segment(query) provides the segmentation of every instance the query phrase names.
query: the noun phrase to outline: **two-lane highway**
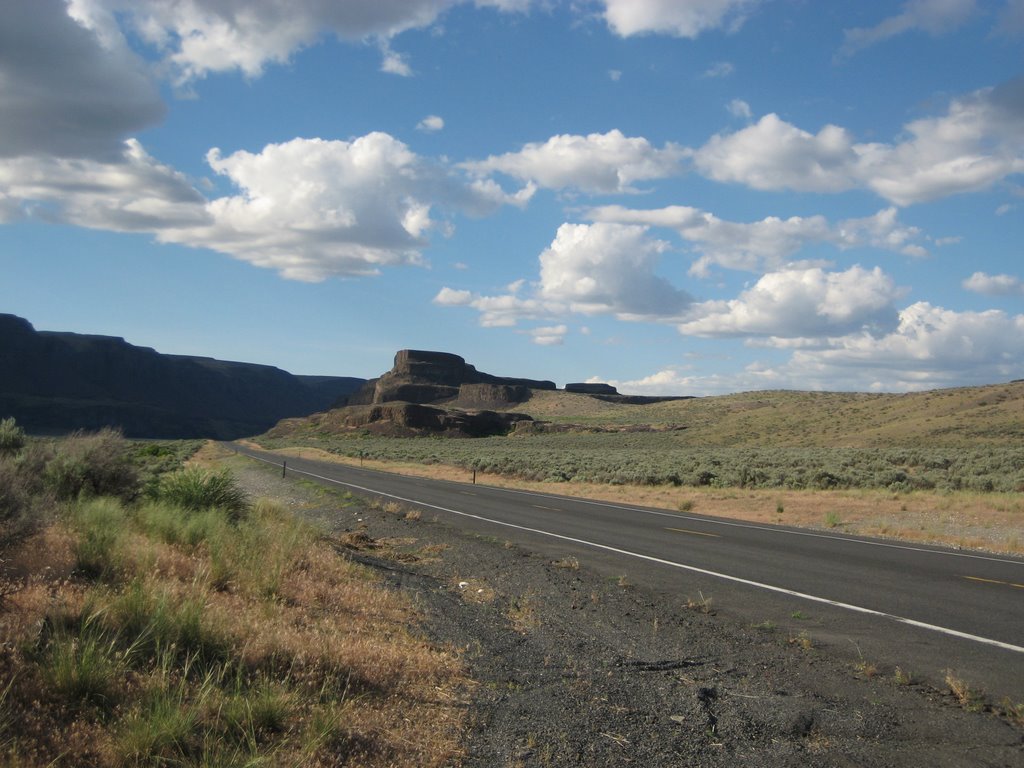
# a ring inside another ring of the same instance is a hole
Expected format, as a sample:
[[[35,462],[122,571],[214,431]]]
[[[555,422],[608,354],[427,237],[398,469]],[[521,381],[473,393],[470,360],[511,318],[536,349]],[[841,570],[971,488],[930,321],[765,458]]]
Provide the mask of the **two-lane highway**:
[[[998,679],[1024,696],[1024,559],[720,519],[655,509],[384,473],[341,464],[311,461],[233,446],[239,452],[279,466],[286,460],[288,471],[364,495],[385,497],[425,511],[474,532],[488,533],[529,545],[557,544],[575,551],[588,550],[629,563],[643,563],[647,572],[684,574],[741,589],[781,596],[826,610],[848,614],[848,618],[878,628],[874,634],[889,633],[895,642],[949,645],[946,657],[955,660],[965,653],[984,658],[990,669],[1007,670]]]

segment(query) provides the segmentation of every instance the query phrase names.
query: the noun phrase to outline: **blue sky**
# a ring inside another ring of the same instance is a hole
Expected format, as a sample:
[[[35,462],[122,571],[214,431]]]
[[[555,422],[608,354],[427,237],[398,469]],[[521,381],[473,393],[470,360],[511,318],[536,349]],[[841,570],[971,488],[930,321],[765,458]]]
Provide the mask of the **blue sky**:
[[[398,348],[453,351],[489,373],[566,381],[611,381],[624,393],[704,395],[765,388],[903,391],[1024,379],[1024,0],[911,0],[907,2],[768,0],[14,0],[0,6],[0,310],[28,318],[37,328],[114,335],[162,351],[272,364],[296,373],[374,376],[388,369]]]

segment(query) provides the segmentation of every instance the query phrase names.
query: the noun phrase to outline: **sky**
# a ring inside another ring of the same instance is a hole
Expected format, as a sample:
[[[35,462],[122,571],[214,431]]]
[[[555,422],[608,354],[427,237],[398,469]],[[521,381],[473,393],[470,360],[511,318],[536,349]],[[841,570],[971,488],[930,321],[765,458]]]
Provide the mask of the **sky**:
[[[119,336],[159,351],[275,365],[292,373],[373,377],[390,369],[395,351],[407,348],[453,352],[490,374],[570,382],[603,381],[635,395],[704,395],[774,389],[902,392],[1024,379],[1024,0],[158,0],[4,0],[0,5],[0,311],[23,316],[38,329]]]

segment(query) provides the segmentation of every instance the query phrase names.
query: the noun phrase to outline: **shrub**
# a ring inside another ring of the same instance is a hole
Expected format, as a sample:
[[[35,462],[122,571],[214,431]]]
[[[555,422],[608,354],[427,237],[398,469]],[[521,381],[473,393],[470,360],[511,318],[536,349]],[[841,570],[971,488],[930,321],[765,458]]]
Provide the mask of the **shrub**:
[[[246,495],[238,485],[229,471],[214,472],[198,467],[189,467],[165,476],[161,481],[158,492],[159,499],[189,511],[197,512],[212,509],[222,510],[233,520],[239,520],[247,510],[249,505]]]
[[[14,418],[6,418],[0,421],[0,456],[15,454],[19,452],[25,445],[25,434],[23,429],[18,427]]]
[[[139,482],[138,474],[128,451],[128,444],[118,430],[104,429],[96,433],[75,433],[60,443],[52,460],[47,464],[44,474],[45,484],[61,499],[72,499],[82,496],[115,496],[129,501],[138,494]]]

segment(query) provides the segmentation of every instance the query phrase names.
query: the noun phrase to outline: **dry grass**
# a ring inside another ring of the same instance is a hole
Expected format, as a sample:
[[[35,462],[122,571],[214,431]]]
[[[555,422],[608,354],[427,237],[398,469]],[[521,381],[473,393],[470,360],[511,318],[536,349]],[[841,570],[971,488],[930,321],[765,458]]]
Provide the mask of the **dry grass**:
[[[83,514],[45,528],[0,554],[0,725],[0,764],[13,766],[240,765],[364,766],[447,765],[457,759],[468,684],[457,657],[432,647],[412,631],[417,619],[411,604],[399,594],[379,586],[365,570],[340,556],[329,542],[276,505],[259,502],[244,520],[207,530],[204,540],[170,544],[168,529],[146,524],[142,517],[160,513],[156,505],[132,508],[91,501],[109,516],[120,513],[119,534],[106,545],[107,568],[80,571],[81,542],[95,519]]]
[[[846,533],[1017,554],[1024,554],[1024,500],[1017,494],[957,492],[945,493],[918,491],[903,494],[864,490],[796,491],[699,488],[680,488],[672,486],[632,486],[574,482],[557,484],[519,480],[478,471],[476,484],[517,489],[677,511],[682,507],[699,508],[702,515],[759,523],[770,523],[824,530],[839,530]],[[472,474],[463,469],[439,464],[426,465],[409,462],[386,462],[366,459],[366,467],[405,475],[466,482]],[[356,466],[359,461],[318,449],[297,447],[280,449],[281,454]]]

